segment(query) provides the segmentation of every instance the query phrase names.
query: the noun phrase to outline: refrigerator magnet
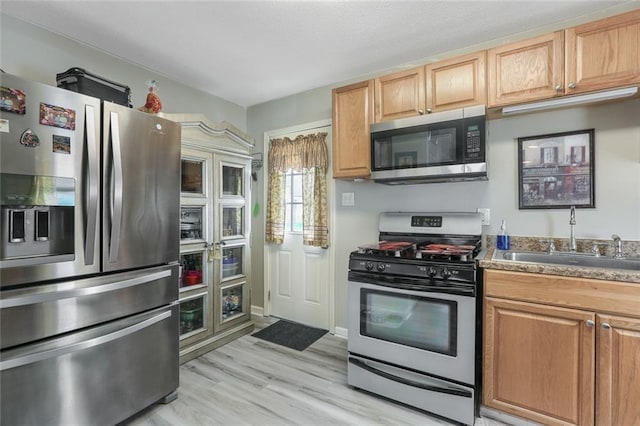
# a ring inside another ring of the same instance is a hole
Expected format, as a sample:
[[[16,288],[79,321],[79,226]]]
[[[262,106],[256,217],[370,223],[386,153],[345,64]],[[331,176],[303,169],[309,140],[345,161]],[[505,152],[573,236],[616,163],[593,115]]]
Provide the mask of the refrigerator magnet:
[[[62,128],[71,130],[75,130],[75,126],[76,114],[75,110],[61,107],[44,103],[40,103],[40,124],[50,126]]]
[[[40,145],[39,137],[30,129],[26,129],[22,134],[20,137],[20,143],[25,146],[30,147],[36,147]]]
[[[14,113],[22,115],[26,114],[26,96],[25,92],[19,89],[15,89],[2,86],[0,86],[0,110]]]
[[[59,135],[53,135],[53,153],[70,154],[71,152],[71,146],[70,148],[71,139],[70,137]]]
[[[9,120],[5,119],[0,119],[0,132],[4,133],[8,133],[10,132],[9,127]]]

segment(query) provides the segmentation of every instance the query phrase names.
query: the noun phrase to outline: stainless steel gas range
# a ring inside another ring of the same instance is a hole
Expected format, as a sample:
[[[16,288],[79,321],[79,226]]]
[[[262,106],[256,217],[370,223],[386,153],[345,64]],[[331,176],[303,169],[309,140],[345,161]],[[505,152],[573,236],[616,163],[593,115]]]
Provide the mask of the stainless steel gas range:
[[[478,411],[481,370],[481,313],[482,277],[475,260],[481,250],[482,216],[476,213],[382,213],[379,222],[379,242],[363,245],[350,254],[348,300],[348,384],[353,386],[465,424],[473,424]]]

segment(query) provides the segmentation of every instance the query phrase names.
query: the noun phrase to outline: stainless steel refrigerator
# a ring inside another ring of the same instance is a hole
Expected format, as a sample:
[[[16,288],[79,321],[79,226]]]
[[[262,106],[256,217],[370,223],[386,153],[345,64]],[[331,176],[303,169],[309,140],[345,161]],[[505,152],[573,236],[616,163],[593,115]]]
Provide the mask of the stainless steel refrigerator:
[[[119,105],[6,74],[0,74],[0,188],[1,232],[0,253],[0,424],[61,424],[106,425],[118,423],[158,400],[171,400],[178,386],[178,299],[180,127],[177,123]]]

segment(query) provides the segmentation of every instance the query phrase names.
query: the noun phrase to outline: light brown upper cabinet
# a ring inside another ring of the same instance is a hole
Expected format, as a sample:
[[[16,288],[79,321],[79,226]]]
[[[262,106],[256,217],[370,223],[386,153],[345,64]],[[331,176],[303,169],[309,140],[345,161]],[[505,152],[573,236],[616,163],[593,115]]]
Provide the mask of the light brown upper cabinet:
[[[426,65],[425,69],[426,79],[426,113],[465,107],[479,104],[486,105],[486,80],[485,76],[486,62],[486,52],[482,51]]]
[[[554,97],[563,94],[564,70],[564,31],[559,31],[491,49],[487,51],[488,72],[488,107],[495,107]]]
[[[370,174],[370,125],[373,120],[373,104],[374,84],[372,79],[343,87],[332,89],[332,113],[333,119],[332,126],[333,138],[332,142],[333,178],[344,179],[368,178]]]
[[[425,67],[419,67],[375,78],[375,123],[379,122],[423,114],[425,109],[424,73]]]
[[[513,104],[640,83],[640,9],[623,14],[488,50],[488,107],[498,107]]]
[[[566,93],[579,93],[640,83],[640,10],[634,11],[567,29],[565,33],[566,53]]]

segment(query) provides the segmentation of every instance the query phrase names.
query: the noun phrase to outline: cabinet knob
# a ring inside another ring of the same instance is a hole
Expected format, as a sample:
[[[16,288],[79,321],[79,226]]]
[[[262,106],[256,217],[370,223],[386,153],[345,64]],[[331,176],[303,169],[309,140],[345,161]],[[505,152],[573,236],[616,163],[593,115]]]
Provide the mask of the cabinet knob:
[[[423,115],[424,114],[424,110],[420,109],[417,111],[419,115]]]
[[[431,108],[427,108],[427,110],[426,110],[428,114],[432,113],[432,109]]]
[[[610,324],[609,324],[605,322],[606,323],[602,323],[601,326],[602,328],[607,330],[611,328]]]
[[[555,89],[558,93],[559,92],[563,90],[563,86],[561,84],[557,84],[559,85],[556,85]]]
[[[585,322],[586,326],[590,328],[594,327],[595,323],[593,320],[586,320]]]
[[[577,86],[577,84],[573,82],[571,82],[568,84],[568,88],[571,89],[575,89]]]

